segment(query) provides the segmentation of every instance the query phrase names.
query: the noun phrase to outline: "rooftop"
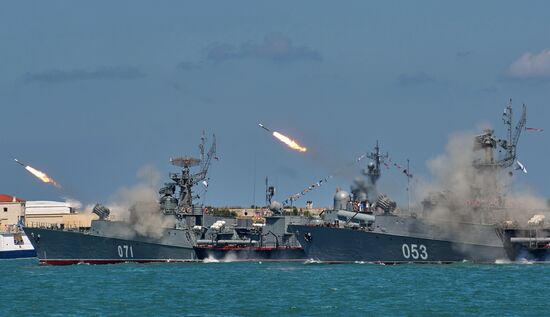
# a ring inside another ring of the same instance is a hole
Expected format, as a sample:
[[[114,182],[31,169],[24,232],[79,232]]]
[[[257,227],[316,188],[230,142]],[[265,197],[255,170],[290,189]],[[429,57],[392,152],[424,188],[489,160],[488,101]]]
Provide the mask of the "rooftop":
[[[0,202],[6,203],[7,202],[25,202],[25,200],[18,198],[17,197],[5,194],[0,194]]]

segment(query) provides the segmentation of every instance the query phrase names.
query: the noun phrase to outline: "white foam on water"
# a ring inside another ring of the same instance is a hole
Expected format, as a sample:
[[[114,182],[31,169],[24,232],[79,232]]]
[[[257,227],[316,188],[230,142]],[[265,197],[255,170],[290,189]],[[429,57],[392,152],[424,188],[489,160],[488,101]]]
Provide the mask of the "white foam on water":
[[[212,256],[209,256],[203,260],[203,263],[218,263],[221,261],[217,259]]]

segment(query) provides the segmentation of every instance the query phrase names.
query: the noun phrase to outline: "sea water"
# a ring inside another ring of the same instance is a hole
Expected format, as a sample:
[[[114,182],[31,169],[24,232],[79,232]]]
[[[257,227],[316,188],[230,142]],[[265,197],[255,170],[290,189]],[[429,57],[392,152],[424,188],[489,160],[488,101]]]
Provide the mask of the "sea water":
[[[450,316],[473,315],[508,316],[550,316],[550,265],[509,264],[479,265],[467,263],[444,265],[398,265],[354,264],[278,263],[255,262],[247,263],[179,263],[49,266],[39,265],[36,259],[0,261],[0,316],[278,316]]]

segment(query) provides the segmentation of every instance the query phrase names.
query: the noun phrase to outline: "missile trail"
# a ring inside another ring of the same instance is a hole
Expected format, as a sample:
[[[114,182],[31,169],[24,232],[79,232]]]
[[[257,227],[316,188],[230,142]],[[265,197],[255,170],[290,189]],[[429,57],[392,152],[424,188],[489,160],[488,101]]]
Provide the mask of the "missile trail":
[[[292,149],[293,149],[302,153],[307,151],[307,148],[300,145],[294,140],[287,136],[283,134],[276,131],[273,131],[265,126],[261,123],[258,123],[258,126],[270,133],[276,138],[280,141],[285,144]]]
[[[51,184],[52,185],[59,189],[62,189],[61,185],[52,178],[45,173],[41,171],[36,169],[29,165],[27,165],[23,163],[17,159],[14,159],[15,162],[22,166],[30,173],[34,176],[42,181],[42,182]]]

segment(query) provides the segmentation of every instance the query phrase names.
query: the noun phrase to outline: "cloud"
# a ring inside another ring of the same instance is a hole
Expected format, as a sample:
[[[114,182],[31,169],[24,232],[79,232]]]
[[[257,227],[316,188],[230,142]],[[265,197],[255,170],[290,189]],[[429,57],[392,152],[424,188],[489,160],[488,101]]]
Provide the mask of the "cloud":
[[[305,45],[296,45],[286,36],[278,34],[268,34],[261,42],[249,41],[236,45],[225,43],[214,43],[208,46],[205,50],[206,59],[215,62],[220,62],[237,59],[254,58],[259,59],[270,60],[276,62],[316,61],[322,61],[321,53]]]
[[[436,81],[436,78],[432,75],[428,74],[424,72],[418,72],[414,73],[403,73],[399,75],[398,80],[399,84],[404,85],[411,85],[422,84],[431,83]]]
[[[509,79],[524,80],[543,80],[550,79],[550,49],[545,49],[537,54],[534,54],[530,52],[525,53],[512,63],[505,74],[505,77]]]
[[[89,80],[128,80],[140,78],[147,76],[139,68],[124,66],[104,66],[91,71],[89,70],[78,69],[72,70],[48,70],[43,72],[33,73],[26,73],[23,77],[23,81],[29,83],[37,82],[48,83],[60,83]]]

